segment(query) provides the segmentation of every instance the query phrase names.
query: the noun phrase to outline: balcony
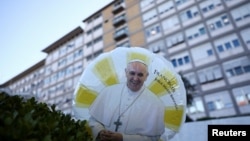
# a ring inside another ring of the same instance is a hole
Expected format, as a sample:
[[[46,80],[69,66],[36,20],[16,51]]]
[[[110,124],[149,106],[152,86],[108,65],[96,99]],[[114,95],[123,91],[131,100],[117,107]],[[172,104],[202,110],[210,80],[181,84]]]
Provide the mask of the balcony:
[[[123,4],[117,3],[119,4],[115,4],[113,7],[112,13],[115,14],[117,14],[125,9],[125,6]]]
[[[122,15],[113,19],[113,26],[117,27],[127,22],[126,21],[125,15]]]
[[[115,32],[114,35],[113,34],[115,40],[118,41],[127,37],[128,36],[128,32],[127,27],[125,28],[123,28]]]

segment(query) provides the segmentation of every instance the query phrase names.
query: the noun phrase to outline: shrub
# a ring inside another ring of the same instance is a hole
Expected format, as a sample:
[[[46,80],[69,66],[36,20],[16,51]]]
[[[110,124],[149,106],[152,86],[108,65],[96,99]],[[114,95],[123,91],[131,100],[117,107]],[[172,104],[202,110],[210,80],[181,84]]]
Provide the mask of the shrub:
[[[7,95],[6,93],[0,93],[0,140],[5,141],[23,141],[21,140],[30,141],[75,141],[79,140],[84,141],[91,141],[91,135],[88,127],[87,126],[87,121],[74,120],[70,115],[66,115],[59,111],[55,111],[55,105],[49,106],[44,103],[38,103],[33,96],[31,99],[25,99],[22,97],[16,95],[14,96]]]

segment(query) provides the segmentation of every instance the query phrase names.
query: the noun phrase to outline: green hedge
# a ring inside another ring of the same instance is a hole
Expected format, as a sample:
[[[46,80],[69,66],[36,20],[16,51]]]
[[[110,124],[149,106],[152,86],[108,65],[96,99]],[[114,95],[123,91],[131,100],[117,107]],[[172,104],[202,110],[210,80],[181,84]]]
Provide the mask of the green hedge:
[[[92,141],[90,131],[87,125],[87,121],[74,120],[70,115],[66,115],[59,111],[55,111],[55,105],[49,106],[44,103],[39,103],[33,98],[28,99],[26,100],[19,96],[10,96],[5,93],[0,93],[0,140],[3,141],[64,141],[79,141],[77,140],[86,141]]]

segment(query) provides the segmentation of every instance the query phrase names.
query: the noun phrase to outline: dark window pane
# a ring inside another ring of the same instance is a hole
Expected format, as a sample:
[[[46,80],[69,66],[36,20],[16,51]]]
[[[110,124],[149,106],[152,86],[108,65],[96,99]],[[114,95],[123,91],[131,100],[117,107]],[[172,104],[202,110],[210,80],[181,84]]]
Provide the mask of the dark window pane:
[[[211,49],[207,50],[207,52],[208,56],[212,56],[213,54],[213,53],[212,49]]]
[[[224,50],[223,46],[222,45],[218,45],[220,46],[217,46],[217,48],[219,52],[223,52]]]
[[[236,67],[234,68],[236,75],[240,75],[243,74],[243,71],[241,67],[239,66],[240,67]]]
[[[182,58],[179,58],[178,61],[178,65],[183,65],[183,61]]]
[[[223,27],[221,21],[217,21],[216,24],[217,29],[218,28],[222,28]]]
[[[187,56],[185,56],[184,59],[185,63],[189,63],[190,61],[189,57]]]
[[[226,50],[227,49],[231,49],[232,47],[230,43],[229,42],[225,43]]]
[[[236,39],[232,41],[234,46],[235,47],[239,47],[240,45],[240,43],[238,39]]]
[[[171,61],[174,67],[177,67],[177,64],[176,59],[174,59]]]
[[[248,66],[244,66],[243,68],[245,72],[250,72],[250,65],[246,65]]]

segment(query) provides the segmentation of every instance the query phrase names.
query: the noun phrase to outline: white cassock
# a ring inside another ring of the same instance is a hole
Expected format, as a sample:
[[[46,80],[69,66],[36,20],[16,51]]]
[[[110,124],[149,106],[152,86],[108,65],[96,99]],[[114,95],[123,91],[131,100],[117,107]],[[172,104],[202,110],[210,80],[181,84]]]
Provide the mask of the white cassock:
[[[100,130],[105,129],[113,131],[117,128],[117,132],[123,133],[123,141],[129,140],[127,141],[152,140],[159,140],[160,136],[164,133],[165,128],[164,121],[164,105],[160,99],[156,97],[153,93],[143,86],[138,92],[133,92],[129,90],[125,84],[117,84],[105,88],[99,95],[90,107],[89,110],[90,116],[89,124],[92,130],[95,139]],[[120,115],[120,119],[121,125],[117,126],[115,123],[118,119]]]

